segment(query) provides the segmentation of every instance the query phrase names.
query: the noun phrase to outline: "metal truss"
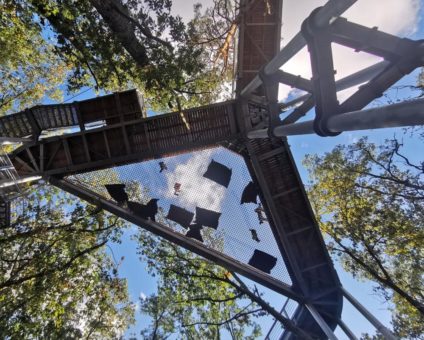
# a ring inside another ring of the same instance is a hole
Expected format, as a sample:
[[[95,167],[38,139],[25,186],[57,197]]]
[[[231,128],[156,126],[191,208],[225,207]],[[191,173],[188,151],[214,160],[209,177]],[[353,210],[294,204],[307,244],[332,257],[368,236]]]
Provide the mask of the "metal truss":
[[[249,83],[241,92],[241,96],[248,100],[258,100],[252,93],[262,84],[266,88],[279,83],[285,84],[310,93],[289,103],[281,104],[276,103],[275,93],[266,92],[265,102],[269,108],[268,128],[254,127],[248,134],[248,138],[266,138],[270,136],[283,136],[315,133],[321,136],[333,136],[345,131],[424,124],[424,103],[422,99],[361,111],[366,106],[388,89],[405,75],[424,65],[424,43],[395,36],[350,22],[343,18],[336,17],[356,1],[329,1],[325,6],[317,9],[303,22],[301,31],[281,50],[279,54],[264,67],[258,76]],[[384,61],[335,82],[331,43],[343,45],[357,51],[363,51],[384,58]],[[279,69],[306,45],[311,57],[312,80],[310,80],[285,72]],[[337,91],[367,82],[341,104],[337,101]],[[299,103],[303,103],[280,122],[279,116],[281,109]],[[315,106],[315,120],[299,123],[294,123],[309,111]]]

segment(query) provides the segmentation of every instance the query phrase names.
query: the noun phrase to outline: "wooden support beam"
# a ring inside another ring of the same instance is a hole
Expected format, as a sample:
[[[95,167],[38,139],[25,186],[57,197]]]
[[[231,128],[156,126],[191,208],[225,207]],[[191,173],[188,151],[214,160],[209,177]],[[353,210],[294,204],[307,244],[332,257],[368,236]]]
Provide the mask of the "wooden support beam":
[[[300,233],[301,233],[312,230],[314,226],[310,225],[299,229],[297,229],[291,232],[287,233],[287,236],[291,236],[296,235]]]
[[[328,264],[327,262],[322,262],[317,264],[316,264],[312,266],[305,268],[304,268],[301,270],[303,274],[304,273],[318,268],[325,266],[329,265]]]
[[[34,167],[35,170],[38,171],[39,171],[39,167],[33,155],[31,150],[28,148],[26,148],[26,151],[29,158]]]
[[[110,148],[107,135],[106,133],[107,132],[103,130],[102,133],[104,140],[106,150],[107,154],[107,157],[110,158],[112,157]]]
[[[91,162],[92,159],[91,158],[89,148],[87,141],[86,135],[85,134],[83,135],[82,136],[84,151],[86,159],[87,162]]]
[[[55,145],[54,149],[50,156],[48,163],[47,161],[46,170],[48,170],[49,169],[54,159],[62,145],[62,143],[58,141],[57,141]]]
[[[19,157],[14,157],[15,160],[29,170],[29,172],[36,172],[36,169],[32,168],[28,163],[24,161]]]
[[[45,168],[45,149],[44,144],[40,144],[40,148],[39,161],[40,165],[39,166],[41,172],[43,172]]]
[[[64,139],[63,138],[62,143],[64,147],[65,154],[68,165],[72,165],[73,163],[68,141],[67,139]]]
[[[292,188],[279,193],[272,196],[274,200],[275,199],[280,198],[289,194],[297,191],[300,190],[300,187],[294,187],[296,188]]]

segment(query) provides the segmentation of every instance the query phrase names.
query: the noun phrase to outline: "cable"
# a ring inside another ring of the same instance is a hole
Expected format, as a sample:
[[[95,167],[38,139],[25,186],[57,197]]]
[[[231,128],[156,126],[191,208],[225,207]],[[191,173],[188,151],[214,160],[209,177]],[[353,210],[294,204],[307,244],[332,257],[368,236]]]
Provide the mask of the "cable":
[[[75,98],[93,89],[93,87],[89,87],[89,88],[73,96],[72,96],[65,100],[60,103],[63,104],[69,101],[70,100]]]

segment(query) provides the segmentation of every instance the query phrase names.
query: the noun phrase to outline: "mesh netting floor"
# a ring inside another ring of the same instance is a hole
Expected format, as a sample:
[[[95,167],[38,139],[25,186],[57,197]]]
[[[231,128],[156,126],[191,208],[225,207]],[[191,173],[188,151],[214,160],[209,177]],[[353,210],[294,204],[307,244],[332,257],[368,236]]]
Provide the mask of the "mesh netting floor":
[[[242,157],[222,147],[210,149],[169,157],[71,176],[68,179],[86,187],[107,199],[112,200],[104,185],[120,183],[126,184],[126,189],[130,201],[146,204],[151,198],[159,199],[158,203],[159,211],[156,217],[156,221],[160,222],[183,234],[187,234],[187,229],[176,223],[166,218],[172,205],[186,210],[196,216],[196,207],[220,213],[217,228],[203,227],[200,233],[206,246],[224,253],[243,263],[248,264],[256,250],[270,255],[276,259],[276,264],[272,267],[270,275],[291,286],[291,280],[275,239],[264,212],[258,213],[261,203],[258,196],[257,203],[241,203],[241,197],[244,190],[252,179]],[[222,177],[212,179],[203,177],[212,163],[218,164],[226,172],[224,182],[229,179],[228,187],[223,186]],[[258,218],[261,214],[263,219]]]

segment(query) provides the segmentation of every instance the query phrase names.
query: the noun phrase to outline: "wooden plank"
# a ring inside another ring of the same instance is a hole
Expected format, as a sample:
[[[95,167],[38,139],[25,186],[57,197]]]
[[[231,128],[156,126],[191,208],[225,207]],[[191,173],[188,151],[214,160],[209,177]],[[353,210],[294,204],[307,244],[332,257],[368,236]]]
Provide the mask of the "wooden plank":
[[[110,148],[107,135],[106,131],[102,131],[103,136],[106,150],[108,158],[111,158],[112,157]]]
[[[51,155],[50,156],[49,161],[48,161],[46,166],[46,170],[48,170],[54,159],[54,158],[57,154],[62,145],[60,142],[57,142],[55,146]]]
[[[64,147],[65,154],[68,165],[73,165],[73,163],[71,153],[70,151],[68,139],[64,139],[63,138],[62,143]]]
[[[39,171],[39,167],[33,155],[31,150],[28,148],[26,148],[26,150],[27,154],[30,159],[30,160],[34,167],[35,170],[36,168],[36,171]]]
[[[91,160],[90,152],[89,151],[89,147],[87,141],[86,135],[84,133],[82,136],[84,150],[87,162],[90,162]]]

